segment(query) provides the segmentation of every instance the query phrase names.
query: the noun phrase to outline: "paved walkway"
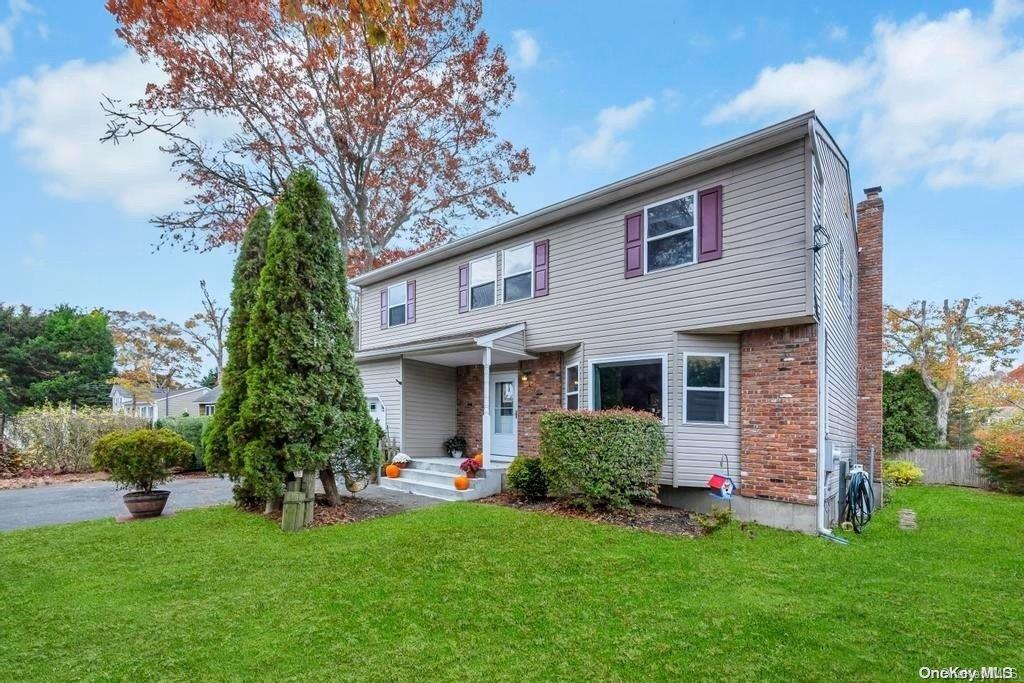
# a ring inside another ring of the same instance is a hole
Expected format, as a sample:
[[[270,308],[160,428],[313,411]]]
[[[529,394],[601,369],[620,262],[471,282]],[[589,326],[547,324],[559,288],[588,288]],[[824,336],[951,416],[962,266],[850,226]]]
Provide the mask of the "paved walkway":
[[[99,481],[0,491],[0,531],[113,517],[127,512],[121,499],[125,491],[116,489],[111,482]],[[226,479],[210,477],[175,480],[160,487],[172,491],[167,506],[168,511],[232,503],[232,483]],[[439,504],[441,500],[369,486],[358,497],[392,503],[402,509],[410,509]],[[341,495],[348,495],[342,484]]]

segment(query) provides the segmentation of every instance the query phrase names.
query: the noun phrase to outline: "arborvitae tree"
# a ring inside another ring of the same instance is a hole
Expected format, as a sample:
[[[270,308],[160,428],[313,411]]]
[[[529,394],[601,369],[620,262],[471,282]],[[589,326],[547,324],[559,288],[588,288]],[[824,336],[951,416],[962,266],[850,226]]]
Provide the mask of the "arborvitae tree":
[[[222,393],[211,421],[203,436],[206,466],[208,471],[228,474],[238,483],[243,471],[243,457],[237,434],[240,408],[246,396],[246,375],[248,367],[247,331],[261,270],[265,260],[266,244],[271,225],[269,213],[262,207],[250,218],[235,265],[232,279],[231,312],[226,344],[228,355],[222,378]],[[247,494],[244,486],[236,486],[236,497],[244,498]]]
[[[934,447],[939,439],[939,433],[935,423],[935,417],[937,406],[936,400],[927,388],[919,372],[911,367],[905,367],[896,372],[885,371],[883,378],[883,450],[888,454],[897,453],[906,449]]]
[[[246,396],[241,408],[239,443],[244,442],[244,476],[261,498],[274,499],[280,495],[283,485],[292,472],[328,469],[341,453],[341,463],[356,461],[360,465],[375,457],[378,430],[368,412],[358,371],[355,367],[344,260],[331,221],[326,195],[309,170],[300,170],[289,177],[276,209],[247,335],[249,365]]]

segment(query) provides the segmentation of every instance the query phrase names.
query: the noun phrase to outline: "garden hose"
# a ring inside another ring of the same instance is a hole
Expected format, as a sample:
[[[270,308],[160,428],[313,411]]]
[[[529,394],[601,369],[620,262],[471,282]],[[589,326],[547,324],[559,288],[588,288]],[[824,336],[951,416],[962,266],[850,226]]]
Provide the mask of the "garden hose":
[[[870,521],[874,506],[874,498],[872,484],[867,474],[860,465],[856,465],[851,469],[846,494],[846,500],[844,521],[851,525],[856,533],[860,533],[862,528]]]

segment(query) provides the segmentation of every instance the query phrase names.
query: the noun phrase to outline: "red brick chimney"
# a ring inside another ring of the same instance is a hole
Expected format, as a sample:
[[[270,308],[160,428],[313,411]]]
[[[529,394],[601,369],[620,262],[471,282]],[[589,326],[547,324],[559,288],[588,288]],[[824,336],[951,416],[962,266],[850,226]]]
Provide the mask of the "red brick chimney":
[[[884,204],[880,195],[882,187],[865,188],[866,198],[857,204],[858,284],[858,368],[858,446],[863,449],[863,464],[867,466],[867,448],[875,448],[875,479],[881,481],[883,336],[883,222]]]

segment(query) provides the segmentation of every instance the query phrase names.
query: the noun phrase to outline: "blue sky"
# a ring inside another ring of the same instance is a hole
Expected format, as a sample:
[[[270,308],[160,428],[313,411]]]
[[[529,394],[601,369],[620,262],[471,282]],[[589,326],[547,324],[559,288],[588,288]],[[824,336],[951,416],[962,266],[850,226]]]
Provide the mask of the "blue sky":
[[[627,3],[526,1],[486,3],[484,24],[491,37],[509,50],[518,84],[518,99],[498,125],[503,135],[530,149],[538,171],[507,190],[522,213],[750,131],[808,108],[817,109],[852,161],[854,190],[882,183],[887,210],[885,297],[891,303],[976,295],[993,302],[1024,295],[1024,230],[1021,225],[1024,166],[1024,3],[1006,0],[994,4],[876,2],[807,4],[792,2],[712,4],[674,1]],[[154,211],[172,208],[184,195],[154,144],[99,145],[104,123],[98,107],[101,93],[136,97],[151,74],[118,44],[102,2],[0,1],[0,175],[5,218],[0,223],[0,300],[47,308],[64,302],[83,307],[146,309],[180,322],[197,308],[200,278],[226,301],[233,253],[227,249],[205,254],[153,250],[158,236],[147,220]]]

